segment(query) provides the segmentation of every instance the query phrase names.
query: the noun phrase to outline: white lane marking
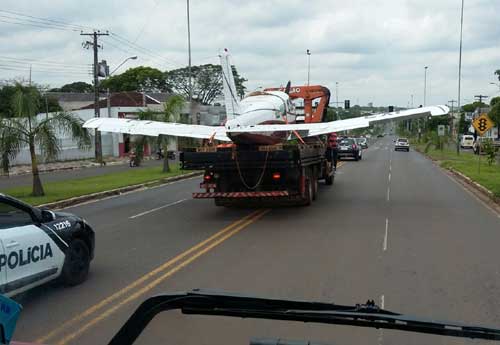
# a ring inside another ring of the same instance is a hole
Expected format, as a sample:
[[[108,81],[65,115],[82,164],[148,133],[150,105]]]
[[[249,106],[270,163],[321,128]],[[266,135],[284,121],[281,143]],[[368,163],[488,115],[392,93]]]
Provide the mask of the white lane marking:
[[[80,203],[75,204],[67,207],[59,208],[55,208],[51,210],[61,210],[70,209],[74,207],[78,207],[99,202],[111,199],[122,197],[131,194],[159,188],[186,181],[199,178],[202,174],[195,176],[170,182],[164,183],[156,186],[148,187],[144,187],[125,192],[119,194],[92,200],[87,201]]]
[[[175,205],[183,202],[189,199],[182,199],[159,207],[143,212],[130,217],[129,218],[129,219],[133,219],[159,210]]]
[[[385,232],[383,244],[383,251],[385,251],[387,250],[388,242],[388,218],[386,218],[385,225]]]
[[[390,184],[391,178],[391,173],[389,173],[388,177],[388,181]]]
[[[390,184],[387,189],[387,196],[386,197],[387,201],[390,201]]]
[[[385,306],[385,297],[382,293],[381,298],[381,304],[380,306],[383,310]]]

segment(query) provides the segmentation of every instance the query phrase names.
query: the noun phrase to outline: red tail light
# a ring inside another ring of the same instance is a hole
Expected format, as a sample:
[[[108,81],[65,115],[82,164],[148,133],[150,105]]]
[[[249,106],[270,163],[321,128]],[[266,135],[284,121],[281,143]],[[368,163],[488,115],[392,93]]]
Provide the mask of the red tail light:
[[[353,149],[356,149],[356,145],[354,143],[352,146]]]
[[[274,174],[273,172],[272,178],[275,180],[279,180],[281,178],[281,174],[279,172],[275,172]]]
[[[206,181],[210,181],[212,178],[212,176],[210,175],[204,175],[204,180]]]

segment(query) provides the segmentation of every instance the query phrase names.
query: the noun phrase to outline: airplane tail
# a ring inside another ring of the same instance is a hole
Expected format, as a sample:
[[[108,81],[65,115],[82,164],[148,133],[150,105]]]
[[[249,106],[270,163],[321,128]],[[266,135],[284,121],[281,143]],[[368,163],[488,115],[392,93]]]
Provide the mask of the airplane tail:
[[[239,101],[236,89],[234,78],[232,71],[228,50],[224,48],[224,50],[219,56],[221,61],[223,90],[225,100],[225,104],[227,116],[227,120],[233,119],[240,114],[239,105]]]

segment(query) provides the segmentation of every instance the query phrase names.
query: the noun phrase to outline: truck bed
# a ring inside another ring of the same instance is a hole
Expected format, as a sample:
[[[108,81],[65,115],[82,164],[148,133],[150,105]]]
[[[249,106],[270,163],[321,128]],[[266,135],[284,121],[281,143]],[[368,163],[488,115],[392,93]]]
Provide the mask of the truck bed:
[[[200,188],[205,191],[193,193],[193,198],[200,199],[211,198],[215,200],[216,205],[232,206],[236,205],[247,206],[262,206],[271,203],[275,205],[308,204],[316,197],[317,187],[317,180],[324,179],[328,185],[333,183],[333,172],[325,157],[326,148],[324,144],[320,142],[305,144],[287,144],[255,146],[234,146],[202,147],[186,149],[180,155],[181,168],[185,170],[204,170],[205,172]]]

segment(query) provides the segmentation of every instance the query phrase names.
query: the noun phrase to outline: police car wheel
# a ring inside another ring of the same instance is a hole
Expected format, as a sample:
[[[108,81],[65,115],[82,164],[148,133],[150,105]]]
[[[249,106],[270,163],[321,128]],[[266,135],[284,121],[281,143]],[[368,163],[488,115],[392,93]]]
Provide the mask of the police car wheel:
[[[87,277],[89,269],[90,261],[90,255],[89,250],[87,246],[84,241],[79,239],[76,239],[71,242],[67,252],[64,265],[62,271],[61,277],[64,284],[71,286],[79,284],[83,282]]]

